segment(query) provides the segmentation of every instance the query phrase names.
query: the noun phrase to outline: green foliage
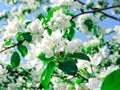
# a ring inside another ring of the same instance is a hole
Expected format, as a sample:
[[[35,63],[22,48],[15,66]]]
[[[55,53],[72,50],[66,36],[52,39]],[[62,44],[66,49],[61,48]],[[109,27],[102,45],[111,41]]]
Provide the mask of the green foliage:
[[[25,24],[25,29],[31,22],[31,21],[27,21]]]
[[[23,45],[18,45],[17,48],[23,57],[25,57],[27,55],[28,51],[27,47]]]
[[[54,57],[50,57],[50,58],[45,57],[45,53],[41,52],[38,57],[39,59],[45,61],[49,61],[54,59]]]
[[[47,24],[53,16],[54,12],[60,9],[60,7],[53,7],[55,8],[50,8],[50,10],[48,12],[46,17],[45,18],[44,17],[42,14],[42,19],[43,17],[44,19],[43,23],[43,25],[47,25]],[[41,15],[40,14],[40,16],[41,16]]]
[[[114,71],[113,72],[106,76],[102,84],[101,89],[102,90],[120,90],[120,79],[119,81],[120,75],[120,69]]]
[[[19,54],[15,51],[15,53],[14,51],[11,57],[11,65],[14,67],[18,67],[20,63],[20,58]]]
[[[92,32],[93,25],[94,25],[92,20],[89,18],[87,18],[84,22],[84,26],[85,24],[88,28],[88,31],[91,32]]]
[[[48,88],[51,78],[53,71],[54,73],[55,66],[56,66],[54,62],[49,62],[46,68],[43,72],[40,79],[41,81],[41,85],[43,86],[45,90],[48,90]]]
[[[80,84],[85,81],[84,80],[83,78],[79,78],[75,81],[78,85]]]
[[[27,42],[31,42],[32,40],[32,35],[28,32],[22,34],[24,38]]]
[[[90,59],[86,54],[79,52],[78,53],[74,53],[74,54],[69,53],[68,52],[67,57],[77,58],[75,59],[81,59],[85,60],[90,61]]]
[[[47,29],[48,35],[52,35],[52,30],[48,28]]]
[[[90,9],[94,7],[95,6],[94,2],[90,2],[87,6],[87,9]]]
[[[120,65],[120,57],[118,57],[116,63],[118,65]]]
[[[78,69],[76,65],[76,62],[73,60],[65,60],[64,62],[60,62],[58,68],[64,72],[65,73],[69,75],[73,75],[73,76],[77,73]]]
[[[24,40],[23,33],[22,32],[18,32],[17,35],[17,39],[16,37],[17,41],[23,41]]]
[[[31,9],[24,9],[22,12],[23,16],[24,15],[27,13],[31,13]]]
[[[76,26],[74,21],[69,21],[71,22],[71,26],[64,30],[64,33],[63,38],[67,38],[70,42],[71,41],[75,34],[75,29],[74,31],[75,26]]]
[[[101,15],[100,18],[101,22],[102,21],[106,19],[108,18],[104,15]]]
[[[40,20],[45,19],[45,16],[44,15],[40,13],[37,18]]]
[[[4,45],[7,46],[11,44],[12,43],[12,39],[7,39],[9,40],[6,40]]]
[[[0,20],[3,20],[8,18],[8,14],[7,12],[4,16],[0,16]]]

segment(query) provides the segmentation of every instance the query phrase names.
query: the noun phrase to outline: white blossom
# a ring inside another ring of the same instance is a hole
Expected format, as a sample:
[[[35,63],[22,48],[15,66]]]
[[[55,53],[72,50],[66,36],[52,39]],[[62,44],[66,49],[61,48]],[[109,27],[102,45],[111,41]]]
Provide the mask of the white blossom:
[[[120,34],[120,26],[115,26],[114,29],[115,32]]]
[[[55,12],[54,12],[53,16],[48,23],[49,28],[53,30],[59,30],[57,29],[61,30],[71,26],[70,21],[70,19],[73,17],[65,15],[62,10],[61,8],[60,10],[58,10]]]
[[[101,81],[96,78],[90,78],[88,82],[87,84],[86,82],[86,85],[89,89],[94,90],[100,90],[101,85],[102,81]]]
[[[95,66],[99,65],[102,59],[102,56],[98,54],[95,54],[91,59],[91,64]]]
[[[98,38],[94,37],[88,41],[84,42],[84,46],[86,47],[91,46],[98,46],[100,44],[100,40]]]
[[[79,50],[81,47],[83,43],[82,40],[78,39],[75,39],[73,40],[67,44],[66,49],[67,54],[68,52],[71,53],[79,52],[81,50]]]
[[[103,78],[104,78],[109,74],[115,70],[116,70],[120,67],[113,65],[109,66],[107,69],[103,69],[99,75],[98,76],[98,77]]]
[[[93,15],[88,14],[85,14],[78,16],[76,23],[78,24],[76,24],[79,29],[80,27],[80,31],[85,32],[83,33],[88,33],[89,31],[89,26],[85,23],[90,22],[92,24],[97,23],[97,19],[96,21],[95,17],[91,16]],[[89,21],[88,22],[88,20],[89,20]]]

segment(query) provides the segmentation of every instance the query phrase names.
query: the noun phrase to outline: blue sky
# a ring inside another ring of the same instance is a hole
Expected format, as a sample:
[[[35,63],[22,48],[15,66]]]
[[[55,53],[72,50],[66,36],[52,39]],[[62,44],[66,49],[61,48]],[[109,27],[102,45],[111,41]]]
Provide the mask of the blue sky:
[[[112,19],[109,18],[101,22],[100,20],[99,25],[105,28],[114,28],[115,25],[120,25],[120,22],[116,21]],[[5,11],[3,10],[10,11],[12,7],[13,6],[8,6],[4,3],[0,2],[0,12]],[[86,40],[86,38],[82,38],[86,36],[78,31],[76,32],[76,36],[74,37],[81,38],[84,40]],[[2,25],[6,22],[0,21],[0,22],[0,27],[2,27]],[[110,37],[111,39],[111,36],[107,36],[106,39],[107,41]],[[109,12],[108,12],[106,13],[111,13]]]

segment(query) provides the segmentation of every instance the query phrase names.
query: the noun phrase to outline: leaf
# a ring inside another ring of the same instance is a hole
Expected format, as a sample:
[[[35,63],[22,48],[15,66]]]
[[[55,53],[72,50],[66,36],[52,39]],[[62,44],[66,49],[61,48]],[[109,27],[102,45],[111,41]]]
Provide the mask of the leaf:
[[[27,13],[31,13],[31,9],[24,9],[22,12],[23,16],[24,15]]]
[[[67,38],[70,42],[71,41],[75,34],[74,26],[75,27],[76,26],[74,21],[69,21],[71,22],[71,26],[66,29],[64,33],[63,38]]]
[[[47,24],[53,16],[54,12],[60,9],[60,7],[56,7],[52,8],[49,10],[45,20],[44,19],[43,24],[47,25]]]
[[[113,72],[106,76],[102,84],[101,89],[102,90],[120,90],[120,69],[114,71]]]
[[[43,87],[44,85],[44,88],[47,88],[50,82],[52,74],[54,71],[55,67],[55,63],[53,62],[49,62],[46,68],[43,72],[41,76],[41,83]]]
[[[96,25],[93,26],[94,34],[97,38],[99,35],[97,29],[98,31],[98,26]]]
[[[119,65],[120,65],[120,57],[118,57],[116,61],[116,64]]]
[[[79,52],[77,53],[73,53],[75,54],[68,53],[67,56],[70,57],[74,58],[81,59],[85,60],[90,61],[90,59],[86,54]]]
[[[24,39],[28,42],[31,42],[32,40],[32,35],[28,32],[24,33],[23,34]]]
[[[49,36],[53,35],[52,34],[52,30],[48,28],[47,31]]]
[[[9,40],[6,40],[4,45],[7,46],[11,44],[12,43],[12,39],[7,39]]]
[[[28,51],[26,47],[27,46],[22,45],[18,45],[17,47],[22,56],[25,57],[27,55]]]
[[[64,72],[65,73],[69,75],[73,75],[73,76],[77,73],[78,69],[76,65],[76,62],[73,60],[66,60],[63,62],[59,63],[59,64],[58,68]]]
[[[18,32],[17,35],[17,41],[23,41],[24,40],[23,33],[22,32]]]
[[[47,58],[45,57],[45,53],[41,52],[38,57],[40,59],[44,61],[49,61],[54,59],[54,57]]]
[[[20,63],[20,58],[19,54],[15,51],[15,53],[14,51],[11,57],[11,65],[14,67],[18,67]]]
[[[78,85],[84,82],[84,79],[82,78],[79,78],[75,81]]]
[[[43,20],[46,18],[45,17],[44,15],[40,13],[37,18],[40,20],[44,19]]]
[[[27,21],[25,24],[25,29],[31,22],[31,21]]]

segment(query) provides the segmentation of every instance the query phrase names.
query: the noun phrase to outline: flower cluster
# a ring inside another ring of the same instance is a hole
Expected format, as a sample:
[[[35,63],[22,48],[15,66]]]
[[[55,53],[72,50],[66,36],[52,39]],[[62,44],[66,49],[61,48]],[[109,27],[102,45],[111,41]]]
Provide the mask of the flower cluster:
[[[49,28],[53,30],[58,30],[56,29],[62,30],[66,28],[71,26],[70,22],[71,16],[68,16],[64,14],[62,9],[59,10],[55,11],[57,12],[54,12],[53,16],[48,23]]]
[[[86,3],[78,0],[1,0],[9,5],[16,6],[11,8],[11,11],[4,11],[0,13],[0,23],[6,22],[1,26],[0,31],[0,90],[109,90],[107,85],[111,86],[111,76],[114,80],[112,82],[115,87],[119,89],[120,82],[118,82],[120,62],[120,26],[114,26],[114,28],[104,28],[99,25],[98,18],[102,21],[101,18],[108,17],[117,20],[114,16],[107,15],[107,13],[103,12],[102,9],[105,10],[113,8],[117,16],[120,7],[114,8],[114,6],[119,5],[120,0],[113,0],[113,7],[108,7],[108,1],[104,0],[98,0],[95,2],[91,2],[91,0],[87,0]],[[80,31],[85,37],[80,38],[74,37],[76,35],[76,31]],[[100,17],[96,17],[96,13],[100,13]],[[106,36],[110,36],[109,40],[106,40]],[[112,90],[115,88],[110,87],[110,90]],[[47,9],[45,10],[45,6]],[[86,40],[82,39],[86,38]]]

